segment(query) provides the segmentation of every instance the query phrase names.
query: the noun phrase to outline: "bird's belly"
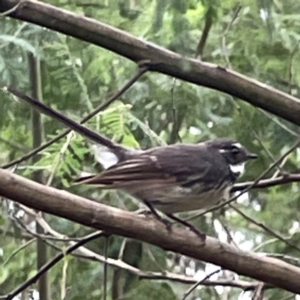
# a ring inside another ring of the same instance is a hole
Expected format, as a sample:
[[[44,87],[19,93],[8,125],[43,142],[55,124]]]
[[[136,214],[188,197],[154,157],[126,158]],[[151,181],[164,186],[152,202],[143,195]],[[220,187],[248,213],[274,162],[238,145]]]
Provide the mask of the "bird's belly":
[[[184,188],[177,186],[167,190],[162,189],[152,190],[151,193],[147,192],[147,197],[144,195],[136,195],[138,198],[146,200],[154,206],[158,210],[168,214],[189,211],[205,209],[214,206],[218,204],[224,199],[228,200],[229,196],[229,192],[231,188],[228,184],[224,185],[215,190],[210,190],[203,192],[199,193],[195,193],[195,190],[188,188]]]

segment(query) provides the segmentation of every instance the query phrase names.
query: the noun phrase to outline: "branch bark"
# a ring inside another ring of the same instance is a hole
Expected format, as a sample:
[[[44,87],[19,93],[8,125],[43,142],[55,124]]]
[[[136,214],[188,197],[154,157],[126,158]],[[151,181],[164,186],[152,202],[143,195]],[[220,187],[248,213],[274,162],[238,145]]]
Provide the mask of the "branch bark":
[[[7,0],[0,1],[0,12],[4,13],[10,10],[12,11],[6,14],[14,18],[30,22],[74,37],[110,50],[135,62],[139,62],[145,60],[150,60],[150,70],[165,74],[193,83],[218,90],[239,98],[255,106],[262,108],[295,124],[300,125],[300,100],[292,96],[257,81],[249,78],[238,73],[209,63],[199,62],[198,60],[187,58],[156,45],[137,38],[130,34],[113,27],[92,19],[77,15],[71,12],[41,2],[33,1]]]
[[[170,234],[162,223],[155,219],[139,215],[135,213],[121,210],[117,208],[107,206],[72,194],[68,192],[45,186],[0,168],[0,195],[8,198],[32,208],[39,210],[77,222],[87,226],[106,231],[106,232],[132,238],[158,246],[166,250],[174,251],[193,258],[215,264],[240,274],[254,278],[260,281],[266,282],[295,293],[300,293],[300,287],[299,283],[300,273],[300,269],[285,262],[272,258],[259,256],[254,253],[242,251],[228,244],[222,243],[215,238],[207,237],[205,244],[191,232],[183,228],[176,228],[175,226]]]

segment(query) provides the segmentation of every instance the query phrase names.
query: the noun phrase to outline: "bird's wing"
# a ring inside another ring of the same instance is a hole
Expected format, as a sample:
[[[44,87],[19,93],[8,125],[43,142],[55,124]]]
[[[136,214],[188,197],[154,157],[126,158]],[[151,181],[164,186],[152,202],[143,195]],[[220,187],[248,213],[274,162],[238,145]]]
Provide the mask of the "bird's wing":
[[[176,182],[176,178],[172,174],[166,173],[162,169],[156,157],[149,155],[139,155],[139,156],[116,164],[108,169],[99,174],[80,178],[75,181],[77,183],[95,184],[102,185],[118,185],[118,182],[122,183],[128,182],[150,180],[156,180],[158,179],[163,180],[168,179],[169,183],[170,181]]]
[[[170,184],[177,184],[189,186],[189,185],[196,181],[200,181],[203,176],[208,174],[209,170],[211,170],[211,162],[201,159],[201,154],[199,157],[199,147],[182,145],[173,145],[166,147],[160,147],[151,149],[117,164],[97,175],[80,178],[75,182],[79,183],[94,184],[113,187],[123,186],[131,182],[136,184],[139,182],[158,182],[158,181]]]

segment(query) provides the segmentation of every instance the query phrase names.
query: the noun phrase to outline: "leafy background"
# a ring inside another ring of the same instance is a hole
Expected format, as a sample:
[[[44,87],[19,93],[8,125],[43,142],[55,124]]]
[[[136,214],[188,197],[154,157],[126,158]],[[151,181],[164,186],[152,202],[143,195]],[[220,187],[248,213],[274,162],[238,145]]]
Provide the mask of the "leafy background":
[[[202,60],[224,66],[299,97],[299,80],[300,2],[294,1],[249,0],[241,2],[234,0],[218,1],[177,0],[72,1],[59,0],[46,2],[109,24],[186,56],[195,56],[205,25],[210,29],[201,56]],[[87,123],[88,126],[129,147],[144,148],[166,143],[185,142],[197,142],[219,136],[234,137],[251,150],[259,154],[260,158],[257,162],[250,163],[242,180],[253,180],[293,144],[299,131],[297,127],[263,111],[220,92],[197,86],[156,73],[147,73],[127,92],[120,97],[114,104]],[[2,17],[0,21],[0,66],[1,82],[12,85],[25,92],[30,93],[31,87],[29,76],[29,52],[41,61],[41,72],[43,101],[77,121],[81,119],[126,83],[136,71],[135,64],[109,51],[37,26]],[[71,186],[72,179],[77,177],[82,170],[93,172],[100,169],[91,150],[91,143],[77,134],[72,134],[68,140],[63,139],[44,150],[37,162],[27,161],[19,165],[15,171],[30,178],[35,170],[43,170],[45,178],[53,177],[51,185],[115,206],[130,210],[138,209],[139,205],[136,200],[120,192],[107,192],[82,186]],[[299,183],[252,191],[237,202],[237,206],[249,216],[271,228],[294,244],[299,245]],[[36,245],[32,243],[11,257],[30,237],[16,226],[14,213],[18,208],[3,200],[1,205],[0,228],[0,293],[7,293],[34,274],[36,262]],[[282,242],[231,210],[227,210],[195,220],[195,224],[208,234],[226,241],[227,236],[219,221],[226,224],[239,248],[298,257],[300,252]],[[9,94],[1,93],[0,110],[0,164],[4,164],[28,152],[32,147],[32,122],[30,108],[25,104],[14,100]],[[50,279],[52,299],[60,299],[63,268],[67,268],[67,299],[100,299],[103,294],[103,264],[69,256],[50,271]],[[124,261],[141,269],[155,271],[168,270],[201,278],[216,267],[201,262],[197,262],[165,252],[159,248],[133,241],[127,241],[123,255]],[[180,299],[189,286],[169,281],[141,280],[123,270],[109,268],[108,286],[109,292],[108,299]],[[199,287],[189,299],[251,299],[251,293],[243,293],[236,288]],[[83,236],[92,230],[52,216],[44,217],[54,229],[73,238]],[[64,130],[62,125],[48,117],[42,116],[46,141]],[[288,157],[283,169],[293,173],[299,171],[300,152],[296,151]],[[119,237],[111,237],[109,241],[108,255],[116,259],[124,240]],[[265,292],[265,299],[297,299],[286,292],[275,288]],[[98,240],[88,245],[97,253],[104,254],[104,240]],[[33,223],[20,213],[19,217],[30,227]],[[54,256],[57,251],[51,248],[49,256]],[[60,242],[56,242],[61,249],[64,245]],[[218,274],[211,277],[216,279],[222,275]]]

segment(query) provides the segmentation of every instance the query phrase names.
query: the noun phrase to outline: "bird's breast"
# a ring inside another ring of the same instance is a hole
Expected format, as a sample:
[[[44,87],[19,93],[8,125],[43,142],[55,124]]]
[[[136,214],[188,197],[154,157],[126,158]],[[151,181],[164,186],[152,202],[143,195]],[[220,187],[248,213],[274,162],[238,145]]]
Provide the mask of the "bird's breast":
[[[145,200],[152,204],[155,208],[165,213],[175,213],[187,211],[199,210],[208,208],[219,204],[222,199],[228,199],[230,190],[232,185],[230,182],[226,181],[214,188],[207,189],[203,189],[203,186],[195,184],[193,187],[170,186],[165,188],[147,190],[144,194],[141,190],[140,192],[134,195],[138,198]]]

